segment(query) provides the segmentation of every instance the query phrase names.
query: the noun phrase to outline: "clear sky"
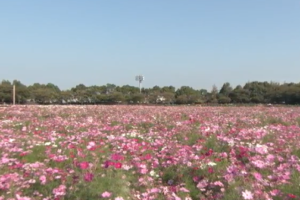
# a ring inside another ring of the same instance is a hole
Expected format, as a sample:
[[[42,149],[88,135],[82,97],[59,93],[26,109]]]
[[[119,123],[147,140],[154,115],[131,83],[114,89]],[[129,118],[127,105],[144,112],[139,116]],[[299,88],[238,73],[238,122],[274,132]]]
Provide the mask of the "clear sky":
[[[234,86],[252,81],[300,82],[300,0],[119,0],[0,0],[0,79],[12,80],[17,79],[27,85],[37,82],[42,83],[54,83],[62,89],[68,89],[81,83],[88,85],[103,85],[107,83],[112,83],[118,85],[138,85],[135,79],[136,75],[141,74],[145,76],[144,87],[163,86],[172,85],[176,87],[184,85],[191,86],[196,89],[204,88],[211,90],[213,83],[220,89],[221,85],[228,81]]]

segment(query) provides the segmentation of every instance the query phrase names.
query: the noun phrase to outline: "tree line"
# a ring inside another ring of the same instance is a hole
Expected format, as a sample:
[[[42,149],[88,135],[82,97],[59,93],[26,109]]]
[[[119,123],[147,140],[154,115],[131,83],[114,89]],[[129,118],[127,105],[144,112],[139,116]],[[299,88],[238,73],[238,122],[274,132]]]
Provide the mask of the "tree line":
[[[220,90],[214,85],[210,91],[203,89],[198,90],[188,86],[183,86],[177,89],[172,86],[165,86],[163,87],[155,86],[151,88],[142,88],[141,93],[138,87],[128,85],[118,86],[112,84],[108,84],[100,86],[87,86],[80,84],[68,90],[62,90],[57,86],[51,83],[45,84],[35,83],[32,85],[26,86],[16,79],[12,82],[4,79],[0,84],[0,103],[12,104],[12,89],[14,84],[16,87],[16,94],[15,98],[17,104],[231,104],[270,104],[292,104],[290,105],[300,104],[300,83],[286,83],[282,84],[274,82],[261,82],[255,81],[246,83],[244,86],[239,85],[234,88],[228,82],[224,83]]]

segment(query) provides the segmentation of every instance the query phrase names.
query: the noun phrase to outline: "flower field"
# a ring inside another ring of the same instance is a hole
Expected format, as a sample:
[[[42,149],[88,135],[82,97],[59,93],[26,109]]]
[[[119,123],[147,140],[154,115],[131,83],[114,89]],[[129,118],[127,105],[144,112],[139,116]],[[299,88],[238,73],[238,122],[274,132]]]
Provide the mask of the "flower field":
[[[231,200],[240,199],[271,200],[300,199],[300,108],[296,107],[208,107],[180,106],[176,107],[150,106],[15,106],[11,107],[0,107],[0,199],[35,200],[81,200],[104,199],[119,200],[134,199],[172,199],[176,200],[203,199],[224,199]]]

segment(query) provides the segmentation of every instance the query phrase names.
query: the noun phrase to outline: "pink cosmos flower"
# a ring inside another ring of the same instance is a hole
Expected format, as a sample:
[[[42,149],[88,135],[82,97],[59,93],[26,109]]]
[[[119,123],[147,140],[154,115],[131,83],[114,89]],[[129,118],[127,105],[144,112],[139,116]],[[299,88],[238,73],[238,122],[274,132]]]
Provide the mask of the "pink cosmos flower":
[[[10,159],[6,157],[2,157],[1,159],[1,163],[4,164],[9,163],[11,159]]]
[[[261,154],[264,154],[268,153],[268,147],[265,145],[263,145],[257,144],[255,148],[255,151]]]
[[[268,154],[266,158],[268,162],[274,162],[275,158],[275,156],[271,154],[269,154],[269,156]]]
[[[157,188],[153,188],[149,191],[152,193],[158,193],[160,190]]]
[[[112,194],[106,191],[104,192],[103,192],[101,196],[104,198],[109,198],[111,195]]]
[[[215,184],[214,185],[221,187],[224,187],[224,185],[221,181],[217,181],[213,183]]]
[[[187,192],[185,193],[191,192],[189,190],[183,187],[182,186],[179,190],[183,192]]]
[[[147,174],[148,170],[147,168],[144,168],[140,169],[141,174]]]
[[[273,189],[275,190],[270,191],[270,194],[273,196],[277,196],[278,195],[280,191],[277,189]]]
[[[95,150],[96,148],[96,143],[92,141],[90,141],[87,146],[87,149],[90,150]]]
[[[262,175],[260,173],[256,172],[253,173],[253,174],[256,180],[261,181],[262,179]]]
[[[58,186],[59,187],[53,189],[53,194],[56,196],[54,197],[62,196],[66,195],[66,186],[65,185],[62,185]]]
[[[122,169],[126,170],[126,171],[132,168],[131,166],[127,165],[122,165]]]
[[[82,169],[87,169],[89,167],[89,163],[87,162],[81,162],[80,164],[79,162],[79,167]]]
[[[253,199],[253,195],[250,191],[246,190],[242,192],[242,195],[245,200],[252,200]]]
[[[180,196],[179,198],[175,193],[172,193],[172,197],[173,196],[175,200],[181,200]]]
[[[29,197],[22,197],[18,194],[16,194],[16,196],[17,200],[31,200],[31,198]]]
[[[257,167],[261,169],[266,167],[266,163],[264,161],[260,160],[256,160],[251,162],[253,163],[255,167]]]
[[[145,174],[148,172],[147,166],[145,164],[141,164],[139,165],[140,171],[140,173]]]
[[[204,179],[202,180],[197,184],[197,188],[201,190],[202,191],[206,190],[205,189],[206,186],[207,188],[208,182],[206,179]]]

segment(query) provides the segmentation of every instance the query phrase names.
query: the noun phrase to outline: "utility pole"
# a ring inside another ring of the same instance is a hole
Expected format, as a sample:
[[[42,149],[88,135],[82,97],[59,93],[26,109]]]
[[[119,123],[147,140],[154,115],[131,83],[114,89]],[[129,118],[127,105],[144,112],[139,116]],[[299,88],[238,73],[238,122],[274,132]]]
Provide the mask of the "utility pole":
[[[15,99],[16,101],[15,97],[16,89],[14,84],[13,86],[13,105],[15,105]]]

